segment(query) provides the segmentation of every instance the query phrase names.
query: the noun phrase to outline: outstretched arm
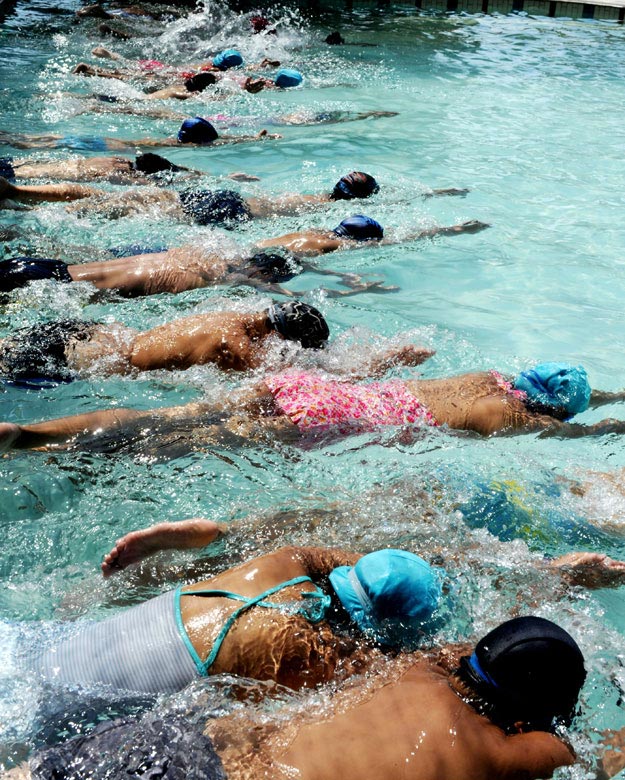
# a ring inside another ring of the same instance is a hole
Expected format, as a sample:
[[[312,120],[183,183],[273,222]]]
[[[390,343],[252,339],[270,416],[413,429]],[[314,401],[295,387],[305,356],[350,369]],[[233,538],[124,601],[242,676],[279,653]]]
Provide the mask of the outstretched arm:
[[[254,135],[248,135],[232,136],[220,135],[218,139],[211,144],[214,146],[241,143],[262,140],[270,140],[283,138],[280,134],[270,134],[265,128]]]
[[[60,201],[71,201],[88,197],[98,193],[97,189],[77,184],[67,183],[43,185],[14,185],[0,176],[0,200],[10,199],[29,202]]]
[[[617,391],[613,392],[609,391],[593,390],[590,399],[590,408],[596,408],[605,405],[625,401],[625,390]]]
[[[128,409],[110,409],[61,418],[30,425],[19,425],[11,423],[0,423],[0,453],[12,448],[25,449],[35,449],[52,444],[66,444],[79,435],[95,434],[113,429],[130,421],[157,416],[163,418],[171,418],[182,417],[201,412],[204,408],[202,404],[193,403],[182,406],[162,408],[157,410],[143,411]]]
[[[424,197],[453,196],[465,197],[470,191],[468,188],[449,188],[445,189],[434,189],[424,195]]]
[[[222,534],[226,532],[226,528],[210,520],[202,518],[194,518],[179,522],[163,522],[151,527],[132,532],[117,540],[111,551],[105,555],[101,567],[103,576],[107,577],[122,569],[162,550],[182,550],[202,548],[212,543]]]
[[[617,587],[625,583],[625,562],[615,560],[604,554],[592,552],[572,552],[559,557],[548,562],[547,566],[558,571],[567,584],[581,586],[592,589],[611,587]]]
[[[443,226],[424,230],[409,235],[402,239],[402,242],[433,237],[440,235],[453,235],[465,233],[476,233],[490,227],[490,224],[481,222],[477,220],[472,220],[457,225],[449,226]],[[396,240],[384,238],[378,243],[385,244],[398,243]]]

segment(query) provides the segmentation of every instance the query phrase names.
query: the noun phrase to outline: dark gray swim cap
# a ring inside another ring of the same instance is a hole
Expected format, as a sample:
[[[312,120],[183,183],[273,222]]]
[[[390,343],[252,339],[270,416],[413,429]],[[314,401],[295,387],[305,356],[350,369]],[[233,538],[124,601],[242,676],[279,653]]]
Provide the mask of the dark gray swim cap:
[[[273,283],[284,282],[288,281],[301,273],[302,269],[295,256],[289,253],[275,253],[261,252],[256,254],[249,259],[250,264],[259,270],[267,280]]]
[[[572,719],[580,690],[586,677],[582,652],[572,637],[555,623],[539,617],[527,616],[507,621],[489,633],[478,643],[472,656],[461,659],[461,676],[485,701],[494,707],[492,719],[505,727],[521,722],[536,730],[551,730],[555,721],[567,725]]]
[[[276,331],[286,339],[300,342],[302,347],[318,349],[323,347],[329,336],[329,328],[321,312],[314,307],[298,301],[279,304],[275,304],[268,309],[267,313],[270,321]]]
[[[359,198],[366,198],[379,191],[379,186],[375,178],[364,172],[353,171],[340,179],[335,186],[331,195],[332,200],[349,200]]]
[[[152,174],[165,171],[177,172],[183,169],[161,156],[153,153],[148,152],[143,154],[136,155],[134,166],[135,170],[148,174]]]
[[[209,86],[214,85],[218,80],[217,76],[211,72],[199,72],[188,79],[183,83],[186,89],[191,92],[201,92]]]

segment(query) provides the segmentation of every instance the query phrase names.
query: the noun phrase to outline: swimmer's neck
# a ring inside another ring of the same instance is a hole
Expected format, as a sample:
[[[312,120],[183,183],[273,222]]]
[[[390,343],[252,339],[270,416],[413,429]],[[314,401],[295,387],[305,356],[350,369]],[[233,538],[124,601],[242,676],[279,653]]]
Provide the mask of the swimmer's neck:
[[[245,330],[251,341],[260,341],[271,333],[275,331],[275,329],[269,318],[266,310],[261,312],[253,313],[248,316],[245,321]]]

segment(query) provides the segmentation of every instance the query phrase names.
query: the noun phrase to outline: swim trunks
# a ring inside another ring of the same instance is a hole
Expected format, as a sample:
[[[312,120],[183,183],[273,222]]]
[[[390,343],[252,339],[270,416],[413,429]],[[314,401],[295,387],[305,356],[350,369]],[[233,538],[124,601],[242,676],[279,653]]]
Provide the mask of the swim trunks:
[[[15,181],[15,171],[12,164],[13,159],[9,157],[0,158],[0,176],[1,176],[10,181]]]
[[[68,271],[67,264],[60,260],[39,258],[17,257],[0,261],[0,292],[6,292],[26,286],[31,281],[48,279],[68,283],[73,281]]]
[[[73,320],[64,321],[41,323],[33,327],[21,329],[4,339],[0,347],[0,376],[5,380],[16,382],[44,380],[54,382],[69,382],[76,377],[67,366],[66,348],[73,339],[85,341],[90,338],[96,326],[93,322]]]
[[[102,152],[108,150],[107,142],[103,138],[92,136],[85,136],[69,135],[57,140],[56,145],[57,148],[66,148],[78,151],[87,151]]]
[[[236,191],[228,190],[209,191],[203,190],[186,190],[179,193],[180,201],[184,212],[200,225],[217,224],[227,225],[232,222],[243,222],[252,219],[252,215],[244,199]]]
[[[150,712],[139,718],[124,718],[102,723],[89,735],[77,737],[57,746],[45,749],[29,760],[32,780],[119,780],[123,778],[151,780],[227,780],[224,768],[211,740],[203,734],[201,726],[182,716],[169,714],[163,716]]]
[[[376,382],[368,384],[353,384],[345,382],[328,381],[307,372],[286,372],[264,380],[272,393],[277,407],[302,430],[335,428],[340,431],[371,430],[379,426],[416,424],[434,426],[438,424],[424,405],[411,393],[402,381]]]

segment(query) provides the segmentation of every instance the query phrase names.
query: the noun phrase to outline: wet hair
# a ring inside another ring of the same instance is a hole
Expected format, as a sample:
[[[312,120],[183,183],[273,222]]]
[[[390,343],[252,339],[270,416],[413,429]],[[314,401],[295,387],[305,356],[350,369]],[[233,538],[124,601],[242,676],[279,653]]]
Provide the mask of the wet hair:
[[[168,171],[175,172],[183,170],[183,169],[161,156],[153,153],[148,152],[143,154],[136,155],[134,166],[135,170],[148,174],[154,174],[159,172]]]
[[[266,281],[273,283],[287,282],[302,272],[302,267],[291,253],[260,252],[249,258],[250,265],[258,269]]]
[[[339,31],[334,31],[325,38],[325,42],[330,45],[337,45],[344,44],[345,40]]]
[[[527,616],[505,622],[489,633],[478,643],[472,656],[462,657],[458,676],[484,703],[482,711],[495,723],[508,732],[513,730],[515,723],[522,722],[527,729],[550,731],[559,723],[567,726],[574,715],[578,696],[586,676],[582,652],[571,636],[553,622],[539,617]]]
[[[268,317],[274,329],[285,339],[300,342],[302,347],[307,348],[319,349],[323,347],[329,336],[329,328],[321,312],[317,309],[300,301],[292,301],[287,303],[275,304],[267,310]]]
[[[366,198],[379,191],[379,186],[375,178],[364,172],[354,171],[340,178],[334,187],[330,197],[334,200],[349,200],[357,198]]]
[[[213,142],[219,137],[217,131],[211,123],[201,117],[195,117],[184,120],[179,130],[177,138],[180,143],[209,144]]]
[[[191,92],[201,92],[209,86],[214,85],[218,80],[217,76],[211,72],[199,72],[188,79],[183,83],[186,89]]]

